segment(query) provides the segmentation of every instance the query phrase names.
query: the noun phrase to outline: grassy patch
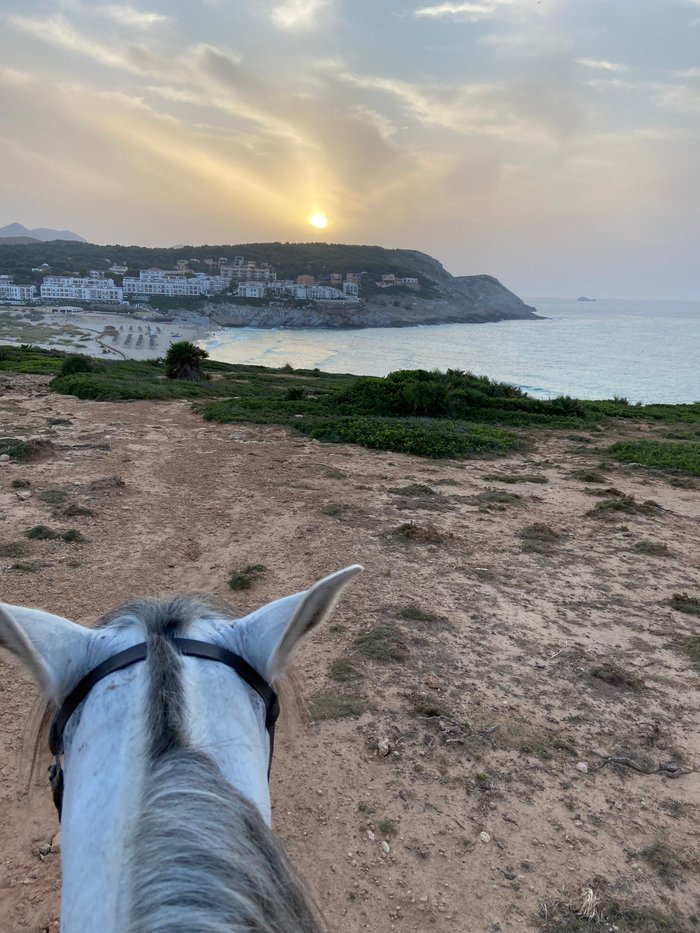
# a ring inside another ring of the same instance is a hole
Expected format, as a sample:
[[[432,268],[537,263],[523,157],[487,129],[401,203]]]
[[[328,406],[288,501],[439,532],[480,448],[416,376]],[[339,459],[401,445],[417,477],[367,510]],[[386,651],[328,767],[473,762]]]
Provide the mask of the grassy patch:
[[[310,716],[317,721],[356,717],[367,711],[369,707],[365,700],[357,696],[332,692],[321,692],[314,697],[310,704]]]
[[[246,590],[251,588],[258,577],[267,570],[266,566],[259,564],[250,565],[240,570],[234,570],[229,577],[228,582],[230,589],[237,591]]]
[[[414,483],[403,487],[394,487],[387,490],[391,494],[409,497],[438,496],[439,494],[436,490],[425,484]]]
[[[671,604],[672,608],[685,613],[700,616],[700,597],[690,595],[686,593],[674,593],[671,599]]]
[[[421,526],[411,522],[400,524],[391,532],[392,536],[400,538],[408,541],[427,544],[438,544],[443,543],[454,536],[450,533],[441,531],[433,525],[429,524]]]
[[[30,548],[24,541],[12,541],[8,542],[0,543],[0,557],[9,558],[19,558],[27,556],[30,552]]]
[[[6,438],[0,438],[0,455],[5,454],[17,462],[27,463],[39,461],[47,458],[53,455],[54,451],[54,444],[49,440],[38,438],[22,441],[15,438]]]
[[[340,416],[331,418],[319,418],[297,424],[299,430],[320,441],[339,443],[354,443],[364,447],[387,450],[438,459],[446,458],[465,459],[482,456],[501,455],[524,447],[524,442],[511,432],[485,425],[465,426],[459,422],[435,423],[396,419]]]
[[[62,505],[65,501],[68,494],[65,490],[57,488],[52,489],[45,489],[37,493],[37,498],[46,503],[55,506]]]
[[[693,635],[680,641],[679,645],[681,652],[687,656],[698,670],[700,670],[700,635]]]
[[[585,513],[589,516],[602,519],[614,517],[619,513],[645,516],[657,515],[662,511],[661,506],[653,500],[637,501],[634,496],[622,494],[615,498],[600,500],[593,508]]]
[[[659,840],[637,853],[658,875],[662,882],[673,889],[686,872],[691,871],[697,872],[698,866],[697,860],[689,856],[680,849]]]
[[[622,462],[640,464],[658,469],[678,471],[695,476],[700,476],[700,442],[669,442],[646,440],[640,441],[618,443],[609,448],[609,453],[618,460]]]
[[[376,823],[376,830],[377,834],[387,839],[395,837],[398,832],[398,826],[397,822],[388,818],[380,820]]]
[[[26,489],[31,486],[31,482],[26,479],[17,478],[12,480],[11,484],[11,488],[16,489]]]
[[[83,517],[92,516],[95,514],[93,510],[89,508],[72,503],[71,503],[58,510],[60,516],[67,517]]]
[[[573,471],[571,475],[573,478],[586,483],[604,483],[607,481],[605,476],[603,476],[599,471],[584,469]]]
[[[329,677],[338,682],[348,682],[359,679],[361,675],[350,659],[343,657],[339,657],[333,661],[329,670]]]
[[[534,523],[524,527],[519,533],[522,542],[522,548],[524,552],[530,552],[547,554],[551,552],[561,539],[561,535],[547,524],[543,523]]]
[[[484,476],[485,480],[491,482],[497,482],[509,484],[527,483],[544,484],[549,482],[548,478],[541,474],[534,474],[526,473],[522,474],[512,473],[505,473],[501,472],[488,474]]]
[[[33,526],[33,527],[27,531],[27,537],[32,540],[54,540],[60,538],[60,532],[58,532],[45,525],[40,525]]]
[[[600,680],[611,686],[621,689],[638,690],[643,689],[643,683],[637,676],[621,668],[612,662],[604,662],[604,663],[591,669],[589,674],[592,678]]]
[[[84,543],[86,539],[81,532],[76,529],[68,529],[60,534],[60,537],[63,541],[71,543]]]
[[[354,640],[353,647],[358,654],[368,659],[382,663],[395,663],[405,661],[407,654],[405,644],[398,629],[394,625],[378,624],[368,631],[360,634]]]
[[[445,621],[443,617],[432,612],[421,608],[417,606],[407,606],[400,609],[397,614],[399,618],[405,621],[431,623],[441,623]]]
[[[633,544],[633,550],[635,553],[657,557],[665,557],[670,556],[671,553],[668,547],[664,544],[647,540],[643,540]]]
[[[515,503],[522,498],[519,494],[497,489],[489,489],[480,493],[467,497],[466,501],[479,506],[479,511],[488,511],[493,510],[502,511],[508,505]]]

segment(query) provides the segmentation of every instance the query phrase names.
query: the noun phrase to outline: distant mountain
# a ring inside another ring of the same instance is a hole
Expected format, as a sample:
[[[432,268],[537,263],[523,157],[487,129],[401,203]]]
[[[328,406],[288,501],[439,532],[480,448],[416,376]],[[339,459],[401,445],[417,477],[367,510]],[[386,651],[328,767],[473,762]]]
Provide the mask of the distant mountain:
[[[49,228],[41,228],[29,229],[21,224],[15,222],[0,228],[0,238],[27,238],[40,241],[67,240],[81,242],[87,242],[84,238],[69,230],[56,230]]]

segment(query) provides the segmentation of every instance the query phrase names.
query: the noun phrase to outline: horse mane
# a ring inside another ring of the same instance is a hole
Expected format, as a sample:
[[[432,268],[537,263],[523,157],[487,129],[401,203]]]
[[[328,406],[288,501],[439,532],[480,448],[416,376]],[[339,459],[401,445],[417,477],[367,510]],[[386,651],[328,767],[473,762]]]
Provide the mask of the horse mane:
[[[256,807],[229,783],[209,754],[188,744],[181,678],[182,658],[170,641],[200,618],[236,620],[240,614],[231,607],[200,597],[176,597],[169,599],[146,599],[124,604],[98,620],[94,627],[140,625],[148,641],[147,744],[148,761],[140,799],[134,802],[136,817],[125,870],[129,873],[132,893],[128,933],[288,933],[320,933],[328,929],[307,887],[285,853],[281,843],[262,818]],[[32,764],[32,773],[40,756],[40,745],[56,708],[46,703],[38,716]]]

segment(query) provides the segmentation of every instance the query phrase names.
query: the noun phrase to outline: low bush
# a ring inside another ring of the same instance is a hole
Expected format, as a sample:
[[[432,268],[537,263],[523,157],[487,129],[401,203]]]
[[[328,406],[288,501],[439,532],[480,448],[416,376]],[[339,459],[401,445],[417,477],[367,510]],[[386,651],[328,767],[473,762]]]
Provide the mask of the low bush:
[[[700,443],[694,442],[670,442],[646,440],[640,440],[615,444],[609,448],[609,453],[621,462],[639,464],[663,470],[678,471],[700,477]]]
[[[59,372],[61,376],[69,376],[81,373],[90,373],[94,372],[96,368],[94,363],[89,357],[82,355],[70,355],[65,358],[61,364]]]

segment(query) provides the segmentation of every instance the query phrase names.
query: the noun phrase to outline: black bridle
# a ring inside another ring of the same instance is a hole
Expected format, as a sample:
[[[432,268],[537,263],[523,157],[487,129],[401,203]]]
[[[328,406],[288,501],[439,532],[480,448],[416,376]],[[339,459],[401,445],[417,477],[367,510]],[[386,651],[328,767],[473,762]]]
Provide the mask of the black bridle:
[[[49,747],[56,760],[49,770],[53,798],[60,820],[61,816],[64,780],[61,759],[63,752],[63,737],[66,726],[71,716],[93,687],[107,675],[147,659],[147,643],[140,643],[116,654],[99,664],[81,679],[64,701],[52,722],[49,734]],[[270,742],[270,754],[268,766],[268,779],[273,756],[275,724],[281,710],[277,693],[243,657],[221,646],[186,638],[172,638],[171,643],[183,655],[224,663],[235,671],[262,699],[266,710],[265,726],[268,731]]]

